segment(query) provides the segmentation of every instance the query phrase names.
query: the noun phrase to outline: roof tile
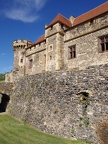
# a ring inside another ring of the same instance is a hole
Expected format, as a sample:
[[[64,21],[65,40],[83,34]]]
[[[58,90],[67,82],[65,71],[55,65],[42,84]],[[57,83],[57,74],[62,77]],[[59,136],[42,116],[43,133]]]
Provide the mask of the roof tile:
[[[69,27],[72,27],[72,25],[70,21],[71,20],[69,20],[60,14],[58,14],[48,26],[47,28],[57,23],[58,22],[59,22]]]
[[[41,43],[39,42],[45,41],[45,35],[42,35],[36,42],[36,44]]]
[[[75,19],[73,23],[73,26],[75,26],[81,23],[91,19],[106,12],[108,12],[108,2],[105,2],[105,3],[91,10],[86,13],[83,14]]]

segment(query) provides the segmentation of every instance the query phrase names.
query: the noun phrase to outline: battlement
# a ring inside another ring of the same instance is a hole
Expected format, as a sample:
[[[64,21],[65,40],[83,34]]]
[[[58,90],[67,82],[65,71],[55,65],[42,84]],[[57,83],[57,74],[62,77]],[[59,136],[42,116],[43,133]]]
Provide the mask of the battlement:
[[[17,39],[19,40],[14,40],[13,43],[13,50],[15,50],[15,48],[20,48],[18,47],[24,48],[29,47],[27,46],[34,44],[32,42],[25,39],[26,40]]]

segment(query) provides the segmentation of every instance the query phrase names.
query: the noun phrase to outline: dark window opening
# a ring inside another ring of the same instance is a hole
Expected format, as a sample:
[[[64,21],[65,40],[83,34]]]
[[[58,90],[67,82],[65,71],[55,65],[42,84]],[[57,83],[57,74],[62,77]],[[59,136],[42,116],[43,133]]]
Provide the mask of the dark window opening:
[[[0,109],[0,113],[5,112],[10,99],[9,95],[5,94],[2,94],[1,92],[2,97],[1,98]]]
[[[104,44],[101,44],[101,47],[102,51],[106,51],[105,50]]]
[[[50,47],[50,52],[52,49],[52,44]]]
[[[76,57],[76,48],[77,47],[73,46],[69,48],[69,58],[71,59]]]
[[[108,51],[108,36],[104,36],[100,38],[99,37],[100,43],[100,52]]]
[[[52,56],[50,56],[50,60],[52,60]]]
[[[23,63],[23,59],[21,59],[20,62]]]

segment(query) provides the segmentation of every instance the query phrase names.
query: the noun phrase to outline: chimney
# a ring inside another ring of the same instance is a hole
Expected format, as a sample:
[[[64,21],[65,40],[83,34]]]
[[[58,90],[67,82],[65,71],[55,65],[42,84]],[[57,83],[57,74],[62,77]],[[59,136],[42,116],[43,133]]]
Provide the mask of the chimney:
[[[73,26],[74,19],[75,21],[75,17],[74,16],[70,16],[69,21],[70,19],[70,21]]]

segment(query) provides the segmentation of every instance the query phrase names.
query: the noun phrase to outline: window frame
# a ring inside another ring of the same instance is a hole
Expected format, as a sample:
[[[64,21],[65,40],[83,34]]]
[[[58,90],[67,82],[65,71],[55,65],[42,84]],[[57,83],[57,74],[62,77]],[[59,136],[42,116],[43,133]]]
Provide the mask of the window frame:
[[[71,45],[73,46],[69,46],[68,49],[68,58],[69,60],[72,59],[76,58],[76,45]]]
[[[51,54],[49,57],[50,62],[52,59],[53,59]]]
[[[53,51],[53,44],[50,44],[48,48],[48,52],[49,52]],[[52,49],[50,48],[51,46],[52,48]]]
[[[100,53],[107,52],[108,50],[108,35],[104,35],[98,38],[99,40],[99,51]]]
[[[20,61],[20,63],[23,63],[23,58],[21,58]]]

